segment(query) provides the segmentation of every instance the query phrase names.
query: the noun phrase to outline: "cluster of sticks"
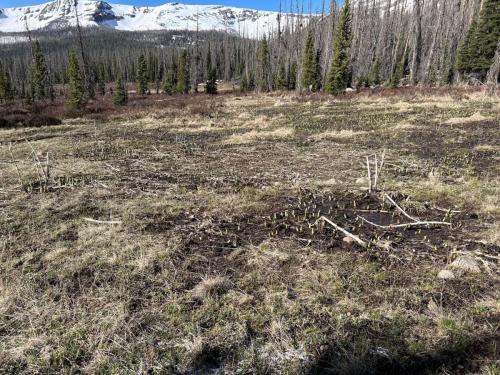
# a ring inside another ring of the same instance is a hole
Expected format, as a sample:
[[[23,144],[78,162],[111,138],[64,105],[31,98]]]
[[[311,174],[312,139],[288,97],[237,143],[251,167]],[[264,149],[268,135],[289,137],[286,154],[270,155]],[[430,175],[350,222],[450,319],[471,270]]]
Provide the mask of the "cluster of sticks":
[[[379,165],[378,160],[377,154],[373,154],[366,157],[366,162],[368,182],[368,189],[369,193],[376,190],[379,179],[383,169],[385,160],[386,150],[384,149],[381,156]],[[373,158],[374,170],[373,182],[372,183],[371,162],[372,157]]]
[[[407,218],[411,220],[411,222],[400,224],[380,225],[366,219],[358,215],[357,218],[375,227],[385,229],[392,229],[418,227],[445,226],[451,226],[451,223],[442,221],[427,221],[411,216],[396,203],[388,194],[384,194],[384,198],[388,200],[393,206]],[[386,151],[384,150],[380,158],[380,163],[377,161],[379,160],[376,154],[370,155],[366,157],[366,163],[368,178],[368,190],[370,193],[375,190],[384,166]],[[349,232],[332,221],[325,216],[321,216],[316,222],[323,221],[353,240],[362,247],[367,248],[369,244],[368,242]],[[375,168],[375,172],[372,181],[371,166],[371,158],[373,158],[373,163]],[[376,242],[375,246],[387,249],[386,244],[378,245]]]

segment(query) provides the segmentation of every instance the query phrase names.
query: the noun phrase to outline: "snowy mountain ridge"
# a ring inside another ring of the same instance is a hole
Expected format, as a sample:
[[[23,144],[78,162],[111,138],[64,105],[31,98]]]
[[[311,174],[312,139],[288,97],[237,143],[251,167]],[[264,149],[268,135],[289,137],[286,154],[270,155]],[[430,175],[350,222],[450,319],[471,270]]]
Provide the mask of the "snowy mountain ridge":
[[[256,38],[277,28],[278,22],[278,13],[274,12],[216,5],[190,5],[178,3],[168,3],[154,7],[138,7],[130,5],[114,4],[98,0],[79,0],[77,10],[80,25],[84,27],[99,26],[120,30],[135,31],[162,30],[197,30],[206,31],[210,30],[225,31],[235,34]],[[76,18],[74,6],[74,0],[55,0],[44,4],[24,7],[0,9],[0,32],[26,32],[26,26],[31,30],[49,29],[76,26]]]

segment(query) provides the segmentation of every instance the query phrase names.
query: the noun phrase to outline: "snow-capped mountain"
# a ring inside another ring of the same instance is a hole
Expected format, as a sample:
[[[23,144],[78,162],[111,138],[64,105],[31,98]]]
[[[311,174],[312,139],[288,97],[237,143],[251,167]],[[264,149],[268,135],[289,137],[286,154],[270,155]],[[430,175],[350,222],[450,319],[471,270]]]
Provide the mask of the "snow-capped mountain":
[[[122,30],[136,31],[157,30],[197,30],[211,30],[226,31],[250,37],[256,37],[277,28],[278,13],[274,12],[213,5],[187,5],[179,3],[168,3],[155,7],[139,7],[128,5],[113,4],[97,0],[79,0],[77,10],[80,23],[83,27],[94,26],[102,26]],[[74,6],[74,0],[55,0],[44,4],[26,7],[0,9],[0,32],[22,32],[26,30],[26,26],[31,30],[61,28],[77,25]]]

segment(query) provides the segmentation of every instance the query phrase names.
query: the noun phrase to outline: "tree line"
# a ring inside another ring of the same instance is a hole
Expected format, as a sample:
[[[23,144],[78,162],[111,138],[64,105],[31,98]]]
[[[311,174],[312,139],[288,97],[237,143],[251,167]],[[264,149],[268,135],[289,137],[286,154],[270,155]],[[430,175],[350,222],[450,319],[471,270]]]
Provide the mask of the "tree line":
[[[126,104],[128,97],[127,83],[135,82],[137,95],[147,95],[153,91],[169,95],[196,92],[201,82],[207,94],[216,94],[218,80],[233,82],[243,91],[295,90],[299,92],[324,92],[338,95],[349,87],[417,85],[445,85],[463,82],[482,83],[488,78],[498,83],[498,68],[500,29],[500,0],[415,0],[410,3],[406,0],[347,0],[338,8],[335,1],[331,2],[328,13],[324,10],[318,14],[304,14],[298,4],[287,13],[279,13],[276,30],[257,39],[214,32],[162,32],[140,33],[98,29],[68,30],[63,38],[55,37],[52,32],[28,33],[30,49],[23,43],[10,44],[0,52],[0,101],[19,99],[28,102],[51,99],[64,94],[71,108],[82,108],[98,95],[112,95],[115,104]]]

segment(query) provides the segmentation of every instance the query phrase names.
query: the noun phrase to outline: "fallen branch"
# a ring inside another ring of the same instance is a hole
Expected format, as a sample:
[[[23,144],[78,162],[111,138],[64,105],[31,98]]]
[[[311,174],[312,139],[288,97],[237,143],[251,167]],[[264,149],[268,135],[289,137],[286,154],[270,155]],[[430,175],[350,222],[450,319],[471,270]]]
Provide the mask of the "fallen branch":
[[[324,216],[321,216],[316,222],[316,223],[321,220],[325,221],[326,222],[336,229],[352,239],[361,246],[365,248],[368,246],[366,242],[362,240],[357,236],[349,232],[336,224]]]
[[[363,217],[358,215],[357,217],[359,218],[363,221],[373,226],[384,229],[407,228],[411,227],[428,226],[451,226],[452,224],[447,222],[431,221],[419,221],[410,223],[400,224],[380,225],[372,222],[368,220]]]
[[[121,221],[107,221],[97,220],[90,218],[83,218],[83,220],[88,222],[100,224],[108,224],[112,225],[116,224],[120,224],[123,222]]]
[[[432,208],[434,208],[436,210],[449,213],[461,213],[464,211],[457,210],[447,209],[435,206],[432,206]]]
[[[387,198],[402,214],[411,220],[412,220],[415,222],[420,222],[420,219],[413,217],[406,213],[388,194],[385,194],[385,198]]]

